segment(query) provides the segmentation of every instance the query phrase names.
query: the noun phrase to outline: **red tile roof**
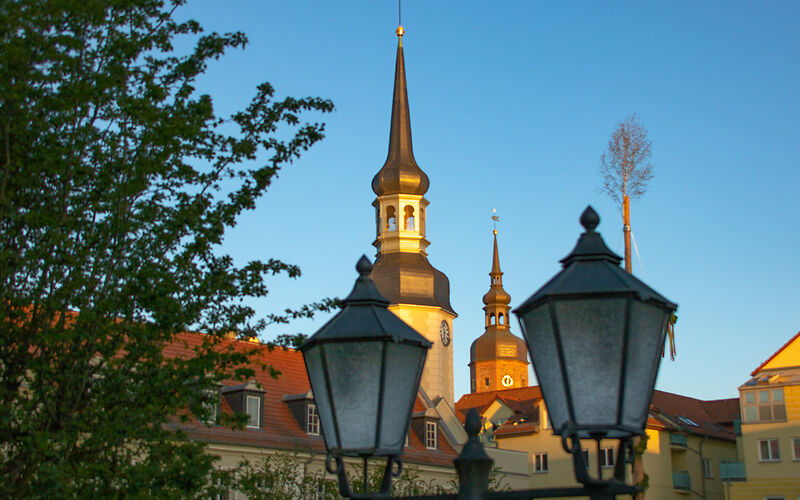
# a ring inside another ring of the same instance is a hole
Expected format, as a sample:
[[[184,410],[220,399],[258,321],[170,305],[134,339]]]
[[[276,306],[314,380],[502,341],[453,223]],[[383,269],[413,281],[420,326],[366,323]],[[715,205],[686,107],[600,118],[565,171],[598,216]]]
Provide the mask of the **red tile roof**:
[[[737,398],[706,401],[661,391],[654,391],[650,414],[647,423],[647,427],[703,435],[728,440],[735,440],[732,427],[733,420],[739,417],[739,402]],[[538,402],[542,396],[539,386],[465,394],[455,404],[457,413],[462,420],[468,409],[475,408],[481,413],[486,410],[491,403],[498,399],[521,415],[516,415],[495,430],[494,435],[529,433],[537,432],[538,415],[534,413]],[[537,417],[536,421],[519,422],[521,416]],[[682,420],[677,417],[684,417],[687,421]],[[687,422],[694,422],[696,427]]]
[[[505,402],[514,402],[529,401],[542,398],[539,386],[529,386],[518,388],[465,394],[454,404],[457,412],[465,414],[470,408],[484,409],[499,397]]]
[[[221,349],[230,346],[241,352],[255,351],[251,367],[255,372],[254,378],[264,390],[264,407],[262,413],[262,427],[258,429],[233,430],[222,426],[214,425],[209,426],[195,420],[182,424],[175,424],[175,428],[181,428],[193,439],[208,442],[290,450],[306,450],[325,453],[325,445],[322,437],[308,435],[295,419],[282,399],[285,395],[304,394],[310,389],[302,354],[294,349],[277,347],[270,349],[268,345],[235,340],[226,340],[219,343]],[[457,454],[440,432],[438,450],[426,449],[424,445],[411,431],[408,446],[404,449],[403,461],[435,465],[450,466]],[[176,336],[175,340],[164,348],[165,357],[193,357],[195,348],[208,339],[204,334],[183,333]],[[262,369],[261,364],[268,365],[281,372],[277,379],[271,377],[269,371]],[[223,396],[220,410],[231,413],[231,409]],[[418,397],[413,410],[426,408]],[[242,381],[222,381],[225,386],[239,385]]]

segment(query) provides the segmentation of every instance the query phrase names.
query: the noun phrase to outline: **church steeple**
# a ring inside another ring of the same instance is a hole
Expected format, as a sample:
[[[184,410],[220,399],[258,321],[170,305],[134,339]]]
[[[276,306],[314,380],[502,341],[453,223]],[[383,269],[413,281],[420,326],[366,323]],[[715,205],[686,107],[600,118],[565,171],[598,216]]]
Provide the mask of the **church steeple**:
[[[389,149],[385,163],[372,180],[372,188],[377,196],[373,203],[375,209],[376,237],[373,243],[377,250],[377,257],[372,272],[372,278],[382,295],[390,301],[389,309],[433,343],[424,367],[420,387],[433,400],[440,397],[452,406],[454,397],[453,376],[453,320],[457,316],[450,303],[449,281],[445,274],[432,266],[427,257],[426,221],[428,201],[424,196],[429,186],[429,179],[416,163],[412,147],[411,126],[402,40],[403,30],[400,26],[397,31],[398,38],[390,129]]]
[[[494,239],[492,269],[489,274],[490,276],[490,290],[483,296],[483,301],[485,305],[484,309],[486,314],[486,327],[493,325],[503,329],[508,329],[509,311],[510,297],[503,287],[502,282],[502,272],[500,268],[497,240],[497,229],[493,231]]]
[[[509,322],[510,296],[503,288],[502,279],[503,273],[500,267],[496,228],[493,232],[493,255],[490,276],[490,289],[483,297],[485,316],[485,332],[473,342],[470,351],[470,364],[471,392],[482,392],[527,386],[527,349],[524,341],[510,332]]]
[[[402,42],[403,30],[401,25],[397,30],[398,40],[390,131],[389,148],[386,161],[381,169],[374,177],[372,181],[372,190],[379,196],[393,194],[403,194],[424,195],[429,187],[429,178],[416,163],[413,152],[409,109]]]

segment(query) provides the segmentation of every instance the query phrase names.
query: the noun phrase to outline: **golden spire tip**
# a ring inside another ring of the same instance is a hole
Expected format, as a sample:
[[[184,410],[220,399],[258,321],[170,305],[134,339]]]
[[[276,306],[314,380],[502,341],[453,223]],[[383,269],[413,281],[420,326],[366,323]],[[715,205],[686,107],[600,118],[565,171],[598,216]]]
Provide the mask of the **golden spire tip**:
[[[401,26],[403,25],[398,25],[398,27],[396,30],[396,35],[401,39],[404,34],[404,28]]]

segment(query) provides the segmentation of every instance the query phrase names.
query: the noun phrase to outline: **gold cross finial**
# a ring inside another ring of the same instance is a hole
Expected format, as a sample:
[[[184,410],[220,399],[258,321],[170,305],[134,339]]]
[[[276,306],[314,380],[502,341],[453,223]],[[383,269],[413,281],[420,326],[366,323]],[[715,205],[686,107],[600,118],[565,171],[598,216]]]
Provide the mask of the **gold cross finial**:
[[[493,234],[497,236],[498,232],[496,228],[496,225],[499,220],[499,216],[496,215],[496,208],[493,208],[491,219],[493,222]]]

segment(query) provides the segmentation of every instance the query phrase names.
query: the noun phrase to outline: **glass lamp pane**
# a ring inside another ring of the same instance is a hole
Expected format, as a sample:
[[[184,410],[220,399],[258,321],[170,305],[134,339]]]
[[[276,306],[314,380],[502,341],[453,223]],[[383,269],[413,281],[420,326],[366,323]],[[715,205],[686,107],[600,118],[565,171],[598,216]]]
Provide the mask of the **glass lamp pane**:
[[[393,450],[400,454],[403,446],[419,384],[419,378],[427,349],[422,346],[388,342],[387,347],[386,370],[385,376],[386,384],[384,390],[380,442],[380,449],[386,451]]]
[[[670,313],[658,306],[633,300],[631,306],[626,366],[622,424],[638,429],[643,429],[646,422],[651,396],[659,366],[666,333],[666,328]]]
[[[527,344],[528,349],[553,427],[557,431],[566,423],[569,418],[565,389],[552,322],[547,304],[544,304],[520,316],[520,325]]]
[[[625,316],[625,298],[600,298],[587,300],[560,300],[555,302],[555,306],[569,385],[570,396],[575,414],[575,423],[578,427],[589,426],[614,427],[617,423],[618,399],[620,395],[620,378],[622,367],[623,336]],[[585,433],[581,433],[582,437],[590,437]]]
[[[336,437],[332,412],[323,369],[322,356],[323,346],[318,345],[307,350],[303,353],[309,379],[322,426],[323,434],[327,448],[339,448],[339,444]]]
[[[376,427],[378,408],[381,360],[383,342],[362,342],[338,342],[325,345],[325,350],[333,409],[339,430],[340,448],[344,450],[366,449],[375,447]]]

